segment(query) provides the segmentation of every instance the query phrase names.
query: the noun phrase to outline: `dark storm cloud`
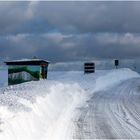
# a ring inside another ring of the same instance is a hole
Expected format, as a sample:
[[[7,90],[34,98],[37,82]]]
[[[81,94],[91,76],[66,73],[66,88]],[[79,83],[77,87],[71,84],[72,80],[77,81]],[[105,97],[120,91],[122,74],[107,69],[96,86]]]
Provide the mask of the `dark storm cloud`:
[[[56,28],[62,31],[69,32],[75,32],[73,31],[82,32],[94,32],[92,33],[99,32],[139,32],[140,30],[140,2],[96,2],[91,2],[0,2],[0,16],[1,20],[0,21],[0,33],[23,32],[38,32],[44,32],[53,28]]]
[[[138,58],[140,54],[140,2],[0,2],[0,55],[2,58],[9,57],[13,59],[26,58],[26,57],[31,58],[32,56],[36,56],[47,59],[54,62],[59,61],[64,61],[87,60],[96,58],[100,59],[107,58]]]
[[[37,5],[37,9],[44,9],[40,11],[39,10],[35,11],[34,11],[36,15],[41,16],[42,16],[47,20],[50,25],[53,25],[58,28],[65,31],[69,31],[90,32],[139,32],[140,30],[140,26],[139,28],[140,22],[140,18],[139,20],[140,12],[140,2],[42,2]]]
[[[102,58],[132,58],[139,57],[140,49],[139,50],[140,39],[140,35],[136,35],[128,33],[124,34],[104,33],[100,33],[92,35],[82,34],[72,35],[74,34],[65,34],[53,32],[52,33],[36,34],[21,34],[5,36],[1,37],[0,41],[1,51],[1,56],[8,56],[12,58],[22,58],[26,57],[30,58],[35,55],[39,57],[48,59],[54,62],[57,61],[66,61],[83,60],[87,60],[95,58],[101,59]]]

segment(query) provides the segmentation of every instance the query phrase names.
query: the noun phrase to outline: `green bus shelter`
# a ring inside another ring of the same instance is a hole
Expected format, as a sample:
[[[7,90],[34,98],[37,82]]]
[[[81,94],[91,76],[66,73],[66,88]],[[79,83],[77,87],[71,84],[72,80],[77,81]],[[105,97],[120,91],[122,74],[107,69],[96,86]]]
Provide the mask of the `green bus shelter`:
[[[8,85],[20,84],[21,83],[31,81],[36,81],[42,79],[47,79],[48,72],[48,68],[49,62],[45,60],[37,59],[27,59],[25,60],[17,60],[7,61],[5,62],[8,67]]]

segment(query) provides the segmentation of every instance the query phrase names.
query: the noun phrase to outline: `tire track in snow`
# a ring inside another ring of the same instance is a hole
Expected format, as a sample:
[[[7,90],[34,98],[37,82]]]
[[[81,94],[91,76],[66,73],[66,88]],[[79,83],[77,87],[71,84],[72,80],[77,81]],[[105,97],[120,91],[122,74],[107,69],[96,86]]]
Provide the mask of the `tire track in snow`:
[[[88,100],[90,101],[87,101],[87,106],[79,109],[79,111],[81,114],[75,123],[75,133],[73,134],[73,138],[76,139],[96,139],[94,138],[101,139],[115,139],[113,138],[120,139],[128,139],[132,138],[136,139],[140,138],[140,78],[134,78],[129,80],[128,80],[121,83],[111,88],[110,90],[102,91],[94,93],[93,97]]]

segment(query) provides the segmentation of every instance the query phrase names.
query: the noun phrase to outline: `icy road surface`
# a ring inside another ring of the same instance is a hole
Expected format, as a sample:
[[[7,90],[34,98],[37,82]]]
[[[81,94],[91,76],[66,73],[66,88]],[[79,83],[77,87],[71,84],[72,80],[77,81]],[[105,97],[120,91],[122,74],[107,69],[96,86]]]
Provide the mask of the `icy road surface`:
[[[79,109],[79,111],[81,115],[77,119],[75,124],[76,126],[74,134],[74,138],[79,139],[129,139],[133,138],[134,139],[140,139],[140,78],[134,78],[129,80],[121,82],[117,85],[108,90],[96,92],[87,102],[86,106]]]
[[[131,138],[140,139],[140,75],[137,73],[129,69],[119,69],[117,70],[110,70],[98,71],[94,74],[90,74],[84,75],[83,72],[50,72],[49,75],[48,80],[34,81],[12,86],[0,88],[0,140],[71,140],[78,139],[76,140],[87,139],[104,139],[102,138],[111,139],[118,138],[125,139],[129,139]],[[3,79],[0,77],[0,81]]]

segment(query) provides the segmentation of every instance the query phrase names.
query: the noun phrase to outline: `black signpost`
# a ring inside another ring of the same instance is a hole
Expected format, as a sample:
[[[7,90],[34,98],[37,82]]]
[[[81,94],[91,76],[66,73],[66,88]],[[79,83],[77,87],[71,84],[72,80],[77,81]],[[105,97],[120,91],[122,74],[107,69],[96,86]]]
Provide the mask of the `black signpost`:
[[[115,60],[115,65],[117,70],[119,64],[119,60]]]
[[[84,64],[84,72],[85,74],[90,73],[94,73],[95,71],[95,63],[91,62],[88,62]]]

